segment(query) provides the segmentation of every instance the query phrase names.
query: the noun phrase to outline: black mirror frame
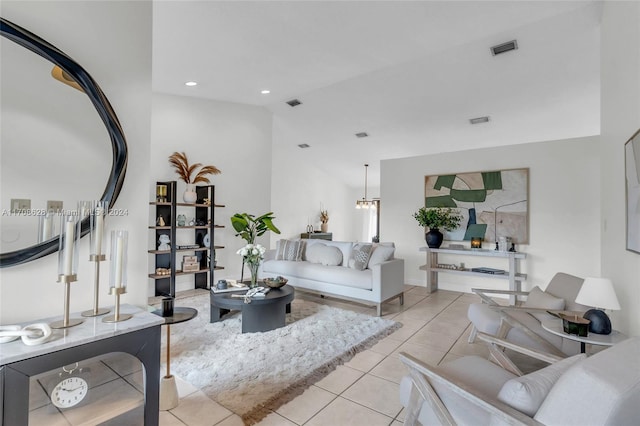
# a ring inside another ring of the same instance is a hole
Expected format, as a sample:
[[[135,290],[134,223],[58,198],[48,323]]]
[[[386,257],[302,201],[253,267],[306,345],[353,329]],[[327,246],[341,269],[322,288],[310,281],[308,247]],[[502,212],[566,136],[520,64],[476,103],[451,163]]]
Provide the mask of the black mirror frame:
[[[58,66],[78,84],[89,98],[97,111],[111,138],[113,157],[108,181],[100,200],[108,202],[109,210],[113,207],[122,187],[125,177],[127,165],[127,143],[121,125],[110,103],[99,86],[86,70],[63,52],[38,36],[7,20],[0,17],[0,35],[37,54]],[[13,266],[28,262],[56,252],[59,246],[59,236],[24,249],[0,254],[0,268]],[[90,229],[90,223],[89,218],[84,218],[81,225],[81,236],[86,235]]]

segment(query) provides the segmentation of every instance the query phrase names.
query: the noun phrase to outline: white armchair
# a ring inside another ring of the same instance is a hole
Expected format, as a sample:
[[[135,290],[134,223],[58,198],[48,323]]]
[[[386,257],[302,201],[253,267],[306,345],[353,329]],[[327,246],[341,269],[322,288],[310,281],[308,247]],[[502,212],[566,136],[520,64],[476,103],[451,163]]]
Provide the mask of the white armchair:
[[[630,426],[639,424],[640,414],[640,337],[634,337],[587,358],[583,353],[556,362],[545,368],[521,377],[500,367],[488,360],[475,356],[466,356],[437,367],[432,367],[404,353],[399,357],[409,370],[409,374],[402,379],[400,387],[400,399],[405,409],[405,425],[471,425],[476,426],[502,424],[521,425],[594,425]]]
[[[569,311],[581,313],[587,311],[590,307],[578,304],[575,300],[584,280],[580,278],[564,273],[557,273],[543,292],[536,287],[530,292],[473,289],[481,298],[483,303],[470,304],[468,311],[468,317],[473,326],[468,342],[473,343],[478,331],[501,338],[516,344],[559,356],[565,356],[580,353],[580,347],[579,343],[552,334],[544,330],[541,325],[542,321],[554,318],[546,311]],[[503,306],[490,296],[497,294],[516,295],[520,297],[527,296],[527,302],[518,306]]]

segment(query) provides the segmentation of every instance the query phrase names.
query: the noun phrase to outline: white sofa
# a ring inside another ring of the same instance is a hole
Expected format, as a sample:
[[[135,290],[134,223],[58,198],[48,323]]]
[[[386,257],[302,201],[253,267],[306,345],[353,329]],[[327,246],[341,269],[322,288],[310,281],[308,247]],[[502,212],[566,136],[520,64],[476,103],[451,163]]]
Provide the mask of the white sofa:
[[[436,367],[431,367],[401,352],[400,359],[409,369],[410,375],[402,379],[400,387],[400,400],[406,408],[405,424],[437,425],[442,424],[471,425],[475,426],[516,424],[520,425],[597,426],[603,425],[620,426],[634,426],[640,424],[640,337],[633,337],[587,358],[583,353],[564,359],[545,368],[524,376],[518,377],[487,360],[476,356],[466,356]]]
[[[404,260],[393,257],[393,243],[373,244],[371,255],[371,264],[367,263],[366,268],[362,270],[353,267],[354,247],[367,243],[331,241],[310,239],[293,241],[279,240],[279,245],[285,241],[289,243],[299,243],[301,248],[298,254],[299,260],[276,260],[277,249],[268,250],[262,263],[260,277],[269,277],[282,276],[288,279],[288,283],[294,287],[308,290],[331,296],[368,303],[374,303],[377,309],[377,315],[381,316],[381,303],[397,297],[404,303]],[[310,256],[312,252],[316,254],[327,247],[330,255]],[[288,251],[291,256],[298,247]],[[385,247],[376,254],[377,247]],[[348,267],[351,259],[352,267]],[[384,252],[385,256],[380,256]]]

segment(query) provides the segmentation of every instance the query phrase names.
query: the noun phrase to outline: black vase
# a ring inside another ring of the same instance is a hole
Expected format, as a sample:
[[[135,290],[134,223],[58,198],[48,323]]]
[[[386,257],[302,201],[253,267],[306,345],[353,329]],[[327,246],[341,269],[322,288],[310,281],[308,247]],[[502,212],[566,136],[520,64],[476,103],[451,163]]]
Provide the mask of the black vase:
[[[439,248],[441,245],[443,241],[443,234],[437,229],[430,229],[425,235],[425,239],[427,244],[429,248]]]

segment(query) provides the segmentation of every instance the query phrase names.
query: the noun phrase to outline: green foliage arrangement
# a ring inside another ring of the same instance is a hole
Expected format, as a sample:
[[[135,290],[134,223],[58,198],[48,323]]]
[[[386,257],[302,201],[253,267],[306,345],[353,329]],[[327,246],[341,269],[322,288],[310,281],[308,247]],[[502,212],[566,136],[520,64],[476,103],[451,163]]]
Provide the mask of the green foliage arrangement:
[[[268,231],[271,231],[277,234],[281,234],[279,230],[273,223],[273,212],[269,212],[257,217],[246,213],[236,213],[231,218],[231,222],[233,227],[237,233],[235,235],[240,237],[247,241],[248,244],[254,244],[256,237],[261,236]]]
[[[448,231],[452,231],[458,227],[462,219],[462,216],[457,209],[447,208],[429,208],[423,207],[413,214],[414,217],[422,227],[427,227],[430,229],[444,229]]]

